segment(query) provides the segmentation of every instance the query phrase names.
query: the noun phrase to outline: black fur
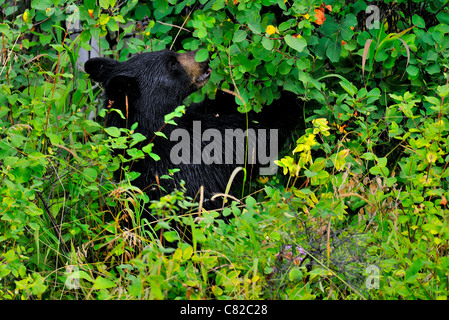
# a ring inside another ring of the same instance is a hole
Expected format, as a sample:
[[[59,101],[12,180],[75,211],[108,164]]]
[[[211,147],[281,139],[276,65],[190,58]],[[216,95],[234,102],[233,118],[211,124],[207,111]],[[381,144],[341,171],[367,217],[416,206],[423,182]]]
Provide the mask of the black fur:
[[[177,106],[182,105],[185,98],[200,87],[192,83],[192,76],[179,61],[179,53],[164,50],[159,52],[143,53],[121,63],[105,58],[93,58],[86,62],[85,69],[92,79],[103,84],[105,92],[104,107],[111,106],[127,114],[128,119],[123,119],[114,111],[108,115],[106,126],[129,127],[138,121],[137,131],[148,137],[144,144],[154,138],[154,132],[159,130],[164,124],[164,115],[173,111]],[[180,179],[186,181],[187,195],[195,197],[202,186],[204,187],[204,197],[209,200],[214,193],[223,192],[232,172],[240,164],[173,164],[170,159],[170,152],[177,143],[158,136],[153,139],[153,152],[162,158],[157,162],[148,156],[134,164],[132,170],[142,173],[139,178],[132,183],[145,191],[153,198],[164,194],[157,184],[155,176],[166,175],[171,168],[179,168],[180,172],[176,173],[173,180],[159,180],[160,185],[168,192],[179,186]],[[205,103],[188,107],[185,115],[174,120],[179,126],[165,125],[162,131],[169,139],[172,131],[178,128],[186,129],[193,136],[193,121],[201,121],[202,131],[211,128],[219,129],[223,134],[226,129],[247,128],[245,115],[232,112],[217,113],[212,106],[220,106],[219,102],[206,99]],[[250,128],[282,128],[284,133],[292,128],[299,121],[290,114],[283,114],[284,103],[299,110],[295,95],[286,93],[283,102],[266,107],[268,111],[255,117],[257,123],[249,122]],[[208,62],[196,64],[192,62],[194,69],[204,73],[200,78],[208,75]],[[201,141],[202,150],[210,141]],[[256,165],[247,171],[255,172],[258,166]],[[286,136],[281,134],[280,145]],[[235,110],[234,104],[227,109]],[[242,183],[240,177],[235,183]],[[126,98],[128,106],[126,109]],[[229,101],[234,100],[233,96]]]

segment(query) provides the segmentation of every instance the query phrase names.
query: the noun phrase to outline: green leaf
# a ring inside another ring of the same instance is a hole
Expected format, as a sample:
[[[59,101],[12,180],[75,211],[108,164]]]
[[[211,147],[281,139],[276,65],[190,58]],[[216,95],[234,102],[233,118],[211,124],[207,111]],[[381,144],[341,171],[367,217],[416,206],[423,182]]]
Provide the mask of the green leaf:
[[[216,0],[212,6],[212,10],[218,11],[219,10],[225,7],[226,6],[225,1],[226,0]]]
[[[349,94],[353,97],[354,97],[357,92],[357,91],[356,87],[349,82],[345,81],[342,81],[339,83],[342,88]]]
[[[156,134],[154,135],[162,137],[168,140],[167,136],[162,132],[158,131],[154,133]]]
[[[99,19],[99,20],[100,25],[106,25],[108,22],[110,18],[111,17],[107,14],[102,14]]]
[[[93,181],[95,181],[97,177],[97,171],[95,169],[87,167],[83,171],[84,176],[88,178],[88,180]]]
[[[166,280],[163,276],[159,275],[148,275],[147,280],[150,285],[151,290],[151,294],[154,295],[154,299],[156,299],[160,300],[164,298],[164,296],[161,289],[161,286]]]
[[[262,32],[260,25],[260,22],[261,18],[259,12],[255,11],[256,10],[252,10],[248,12],[248,26],[252,32],[253,31],[256,34],[261,34]]]
[[[449,23],[449,13],[447,12],[441,12],[436,16],[439,21],[443,24],[444,24],[448,25]]]
[[[152,148],[154,144],[153,143],[149,143],[149,144],[143,147],[142,150],[143,151],[147,153],[151,153],[152,152]]]
[[[178,233],[175,231],[165,231],[163,234],[164,238],[169,242],[172,242],[178,239],[179,239]]]
[[[50,46],[54,48],[54,49],[58,51],[58,53],[61,53],[64,49],[63,45],[59,44],[50,44]]]
[[[367,152],[365,153],[360,157],[366,160],[377,160],[377,156],[373,153],[369,152]]]
[[[370,173],[374,175],[382,175],[382,169],[378,166],[373,166],[375,167],[371,167],[369,170]]]
[[[293,268],[289,273],[289,280],[293,282],[301,281],[303,279],[303,275],[302,271],[297,268]]]
[[[418,27],[419,28],[425,28],[425,22],[423,18],[416,14],[414,15],[413,15],[412,19],[412,23]]]
[[[416,259],[413,264],[406,270],[405,275],[405,281],[409,283],[412,282],[414,282],[418,276],[418,274],[419,270],[423,267],[425,263],[424,262],[421,258]]]
[[[333,39],[332,38],[326,50],[326,56],[333,62],[338,62],[340,58],[341,52],[341,42]]]
[[[99,0],[99,4],[101,8],[107,9],[108,8],[110,3],[109,0]]]
[[[297,23],[296,19],[290,19],[286,21],[281,23],[278,27],[278,29],[281,33],[282,32],[291,28],[294,22],[295,24]]]
[[[209,54],[207,49],[206,49],[203,48],[198,50],[195,56],[195,61],[197,62],[201,62],[205,61],[209,58]]]
[[[6,38],[10,38],[12,35],[12,31],[11,33],[9,25],[5,24],[0,24],[0,33],[6,37]]]
[[[440,106],[441,104],[441,100],[435,97],[424,96],[424,99],[428,102],[436,106]]]
[[[279,73],[283,75],[285,75],[289,74],[292,68],[293,67],[286,62],[288,61],[283,61],[279,67]]]
[[[397,182],[397,178],[393,177],[388,177],[390,178],[387,178],[384,180],[386,185],[389,187],[391,187]]]
[[[301,59],[296,60],[296,65],[299,70],[304,70],[310,68],[311,64],[311,62],[308,58],[304,57],[299,58]]]
[[[261,42],[262,42],[263,47],[267,50],[270,51],[272,50],[274,45],[274,41],[268,38],[264,37],[263,37]]]
[[[188,247],[183,251],[182,255],[182,259],[185,260],[189,260],[191,257],[193,253],[193,247],[190,246]]]
[[[237,43],[245,40],[247,36],[247,32],[243,30],[238,30],[234,33],[233,40],[233,41]]]
[[[299,52],[302,52],[307,45],[307,41],[301,36],[300,36],[297,38],[293,37],[290,35],[286,35],[284,38],[288,46],[294,49]]]
[[[49,138],[51,143],[54,145],[60,145],[64,144],[62,140],[60,135],[55,134],[51,133],[46,133],[47,137]]]
[[[197,28],[196,33],[197,37],[201,39],[207,37],[208,34],[206,29],[202,28],[198,29]]]
[[[386,178],[389,174],[389,169],[385,167],[379,166],[374,166],[369,169],[369,172],[374,175],[378,175]]]
[[[385,167],[387,163],[387,158],[385,157],[381,158],[377,158],[378,164],[381,167]]]
[[[119,27],[115,19],[108,19],[108,21],[106,25],[110,32],[115,32],[119,31]]]
[[[318,176],[318,173],[313,171],[308,170],[304,170],[304,174],[309,178],[311,178],[315,176]]]
[[[417,76],[419,72],[419,68],[413,65],[409,65],[407,69],[407,73],[411,76],[413,77]]]
[[[146,136],[145,136],[142,134],[137,132],[137,133],[132,134],[132,142],[130,143],[130,147],[132,147],[138,143],[143,141],[146,140]]]
[[[441,72],[441,70],[440,66],[436,63],[430,65],[426,65],[425,69],[429,74],[434,75],[432,74],[437,74]]]
[[[112,281],[104,278],[100,276],[95,279],[95,282],[93,286],[93,289],[104,289],[111,288],[116,286],[115,282]]]
[[[11,141],[13,146],[17,148],[19,148],[23,147],[24,140],[25,142],[27,138],[19,134],[13,134],[15,135],[11,135]],[[49,137],[52,144],[62,144],[58,142],[60,141],[58,140],[54,140],[57,138],[61,139],[60,138],[59,136],[47,133],[47,136],[52,135],[53,139],[50,137]]]
[[[143,152],[140,150],[136,148],[132,148],[130,149],[126,149],[127,154],[131,156],[134,159],[143,158],[145,156]]]
[[[120,137],[121,133],[119,129],[116,127],[106,127],[105,130],[105,132],[109,135],[113,137]]]
[[[149,153],[149,154],[153,160],[158,161],[161,159],[159,155],[158,157],[158,155],[153,153]]]
[[[345,18],[341,24],[340,29],[343,40],[348,41],[351,39],[354,34],[354,31],[350,28],[352,27],[356,27],[357,25],[357,19],[354,15],[350,13],[345,16]]]

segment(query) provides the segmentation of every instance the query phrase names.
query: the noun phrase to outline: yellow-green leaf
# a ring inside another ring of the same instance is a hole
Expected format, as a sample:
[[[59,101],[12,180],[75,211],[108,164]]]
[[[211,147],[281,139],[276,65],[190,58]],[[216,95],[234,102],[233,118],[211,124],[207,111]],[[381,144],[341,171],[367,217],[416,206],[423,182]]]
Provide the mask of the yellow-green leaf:
[[[100,276],[96,278],[93,287],[93,289],[105,289],[114,287],[116,285],[115,282],[114,282],[110,280]]]
[[[110,18],[110,16],[106,14],[102,14],[100,17],[99,21],[100,25],[106,25],[108,22]]]

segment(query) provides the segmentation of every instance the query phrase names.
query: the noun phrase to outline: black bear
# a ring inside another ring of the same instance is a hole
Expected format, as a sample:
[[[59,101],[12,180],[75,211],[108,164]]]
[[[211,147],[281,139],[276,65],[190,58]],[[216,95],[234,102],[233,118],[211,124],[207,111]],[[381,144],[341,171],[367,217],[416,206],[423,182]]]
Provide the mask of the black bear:
[[[124,118],[117,111],[107,115],[106,126],[125,127],[130,128],[133,123],[138,123],[137,131],[147,137],[146,144],[151,140],[154,144],[152,151],[160,157],[160,161],[155,161],[149,156],[137,162],[132,169],[141,175],[132,183],[150,194],[150,198],[154,198],[179,186],[179,181],[184,180],[188,196],[197,197],[200,187],[203,186],[205,207],[217,207],[209,201],[214,193],[224,192],[229,179],[235,168],[248,163],[247,172],[255,172],[264,164],[266,172],[273,172],[273,161],[277,155],[278,145],[283,135],[277,135],[277,128],[290,129],[293,122],[290,115],[284,116],[280,105],[269,107],[272,111],[256,117],[257,122],[247,121],[244,115],[234,112],[225,112],[221,114],[205,111],[213,108],[214,104],[219,105],[219,101],[207,100],[202,104],[195,104],[187,107],[186,112],[181,118],[175,119],[177,126],[170,124],[164,125],[164,116],[174,111],[176,107],[182,105],[185,98],[206,84],[212,72],[207,61],[199,63],[195,61],[195,51],[183,53],[164,50],[136,55],[123,63],[107,58],[92,58],[85,63],[85,70],[92,80],[101,83],[105,91],[104,108],[111,107],[121,110]],[[163,180],[156,178],[168,173],[168,169],[180,168],[172,179]],[[296,105],[296,96],[288,95],[289,105]],[[153,133],[161,129],[168,140]],[[229,105],[229,109],[235,109],[235,104]],[[237,184],[242,182],[241,176]]]

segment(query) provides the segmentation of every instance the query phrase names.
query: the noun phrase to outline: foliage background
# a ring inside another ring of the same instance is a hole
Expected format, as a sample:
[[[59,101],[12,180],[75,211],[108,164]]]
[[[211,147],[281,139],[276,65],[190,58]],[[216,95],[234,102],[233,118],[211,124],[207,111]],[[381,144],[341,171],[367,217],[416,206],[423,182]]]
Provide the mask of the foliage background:
[[[446,0],[414,1],[387,1],[316,0],[194,1],[44,0],[0,1],[0,176],[0,298],[5,299],[438,299],[447,299],[449,283],[448,230],[448,102],[449,12]],[[80,49],[91,50],[91,39],[97,40],[102,55],[124,60],[132,54],[167,48],[179,51],[199,49],[197,60],[209,58],[213,73],[209,83],[187,101],[200,101],[205,94],[213,97],[217,88],[235,90],[239,111],[258,110],[280,97],[280,88],[294,92],[303,104],[305,119],[304,128],[292,133],[292,142],[278,163],[286,174],[260,180],[242,200],[233,202],[221,212],[230,221],[226,224],[217,212],[203,212],[197,220],[198,206],[180,191],[151,202],[142,191],[132,186],[133,172],[125,169],[124,180],[118,184],[112,178],[113,172],[145,154],[133,146],[144,138],[128,130],[104,130],[101,123],[89,119],[90,111],[96,111],[100,89],[93,86],[77,65]],[[192,230],[192,242],[183,241],[182,234],[169,221]],[[365,12],[370,4],[379,10],[379,23],[370,29],[374,12]],[[160,219],[146,228],[145,210]],[[112,147],[126,150],[121,157],[111,157]],[[123,229],[124,220],[132,227]],[[83,32],[73,33],[78,25]]]

